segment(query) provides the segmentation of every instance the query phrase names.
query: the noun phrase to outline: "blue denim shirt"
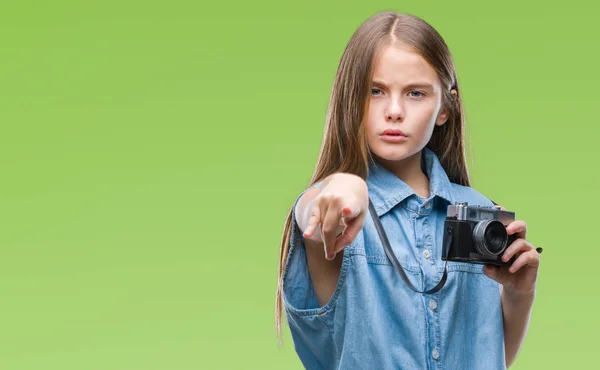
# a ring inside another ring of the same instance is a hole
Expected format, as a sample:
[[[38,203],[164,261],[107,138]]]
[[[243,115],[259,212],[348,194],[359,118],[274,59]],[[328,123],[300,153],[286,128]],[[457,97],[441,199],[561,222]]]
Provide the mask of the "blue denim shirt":
[[[284,307],[297,354],[306,369],[505,369],[503,322],[499,284],[482,274],[482,265],[448,261],[448,277],[445,286],[435,294],[428,295],[412,291],[405,284],[385,254],[370,214],[365,219],[364,226],[352,243],[344,249],[341,271],[333,296],[323,307],[318,304],[307,265],[303,238],[294,215],[290,249],[284,271]],[[492,206],[492,202],[474,189],[450,182],[436,155],[430,149],[424,148],[422,160],[430,181],[430,198],[420,198],[408,185],[377,163],[372,163],[366,180],[369,194],[395,254],[415,287],[422,290],[433,288],[443,275],[445,261],[441,260],[444,221],[448,204],[460,201],[475,205]]]

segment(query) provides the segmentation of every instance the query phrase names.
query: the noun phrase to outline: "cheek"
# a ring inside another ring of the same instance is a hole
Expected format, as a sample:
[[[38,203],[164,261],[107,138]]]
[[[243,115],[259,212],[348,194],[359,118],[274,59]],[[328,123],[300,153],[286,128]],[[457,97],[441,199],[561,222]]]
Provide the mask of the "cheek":
[[[433,129],[436,121],[436,110],[434,106],[430,107],[423,107],[416,112],[415,118],[418,123],[419,131],[426,132]]]
[[[429,104],[419,108],[418,113],[420,122],[431,122],[435,121],[436,106]]]
[[[382,102],[378,101],[372,101],[369,107],[367,114],[366,113],[368,127],[369,126],[373,131],[378,127],[376,126],[381,124],[385,121],[384,116],[385,118],[385,110],[386,110],[385,106]]]
[[[372,105],[371,106],[365,116],[365,122],[364,122],[366,130],[367,136],[370,137],[377,131],[377,121],[378,123],[377,116],[378,118],[377,108]]]

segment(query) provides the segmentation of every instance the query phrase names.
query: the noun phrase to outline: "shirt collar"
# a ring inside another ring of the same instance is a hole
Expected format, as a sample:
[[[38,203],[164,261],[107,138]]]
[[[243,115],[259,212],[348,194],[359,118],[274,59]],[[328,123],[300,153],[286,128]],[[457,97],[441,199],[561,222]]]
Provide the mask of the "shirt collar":
[[[369,173],[366,180],[368,187],[369,196],[379,217],[410,196],[416,194],[411,187],[376,161],[372,160],[369,164]],[[444,199],[452,204],[455,202],[453,189],[450,181],[436,154],[429,147],[424,147],[422,151],[422,166],[429,178],[430,188],[430,198],[437,197]]]

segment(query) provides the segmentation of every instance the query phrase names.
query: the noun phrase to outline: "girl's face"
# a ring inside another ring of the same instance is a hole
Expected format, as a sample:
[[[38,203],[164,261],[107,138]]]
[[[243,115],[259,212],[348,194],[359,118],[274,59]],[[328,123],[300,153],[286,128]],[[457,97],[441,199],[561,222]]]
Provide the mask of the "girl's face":
[[[372,152],[382,161],[400,161],[419,153],[429,141],[433,132],[435,125],[443,125],[447,119],[447,114],[440,112],[441,104],[441,84],[434,69],[420,55],[405,48],[396,45],[387,47],[380,56],[374,67],[372,86],[365,123],[368,143]],[[385,130],[392,130],[388,135]]]

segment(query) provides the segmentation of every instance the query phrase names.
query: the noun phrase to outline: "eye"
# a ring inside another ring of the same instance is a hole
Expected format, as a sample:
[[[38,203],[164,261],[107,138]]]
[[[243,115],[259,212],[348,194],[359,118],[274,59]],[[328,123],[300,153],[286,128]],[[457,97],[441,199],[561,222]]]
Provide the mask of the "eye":
[[[379,95],[377,94],[382,92],[381,90],[376,88],[372,88],[371,90],[371,94],[374,95]]]
[[[419,91],[412,91],[409,93],[416,93],[421,95],[417,96],[413,95],[413,97],[419,98],[425,96],[425,94]]]

